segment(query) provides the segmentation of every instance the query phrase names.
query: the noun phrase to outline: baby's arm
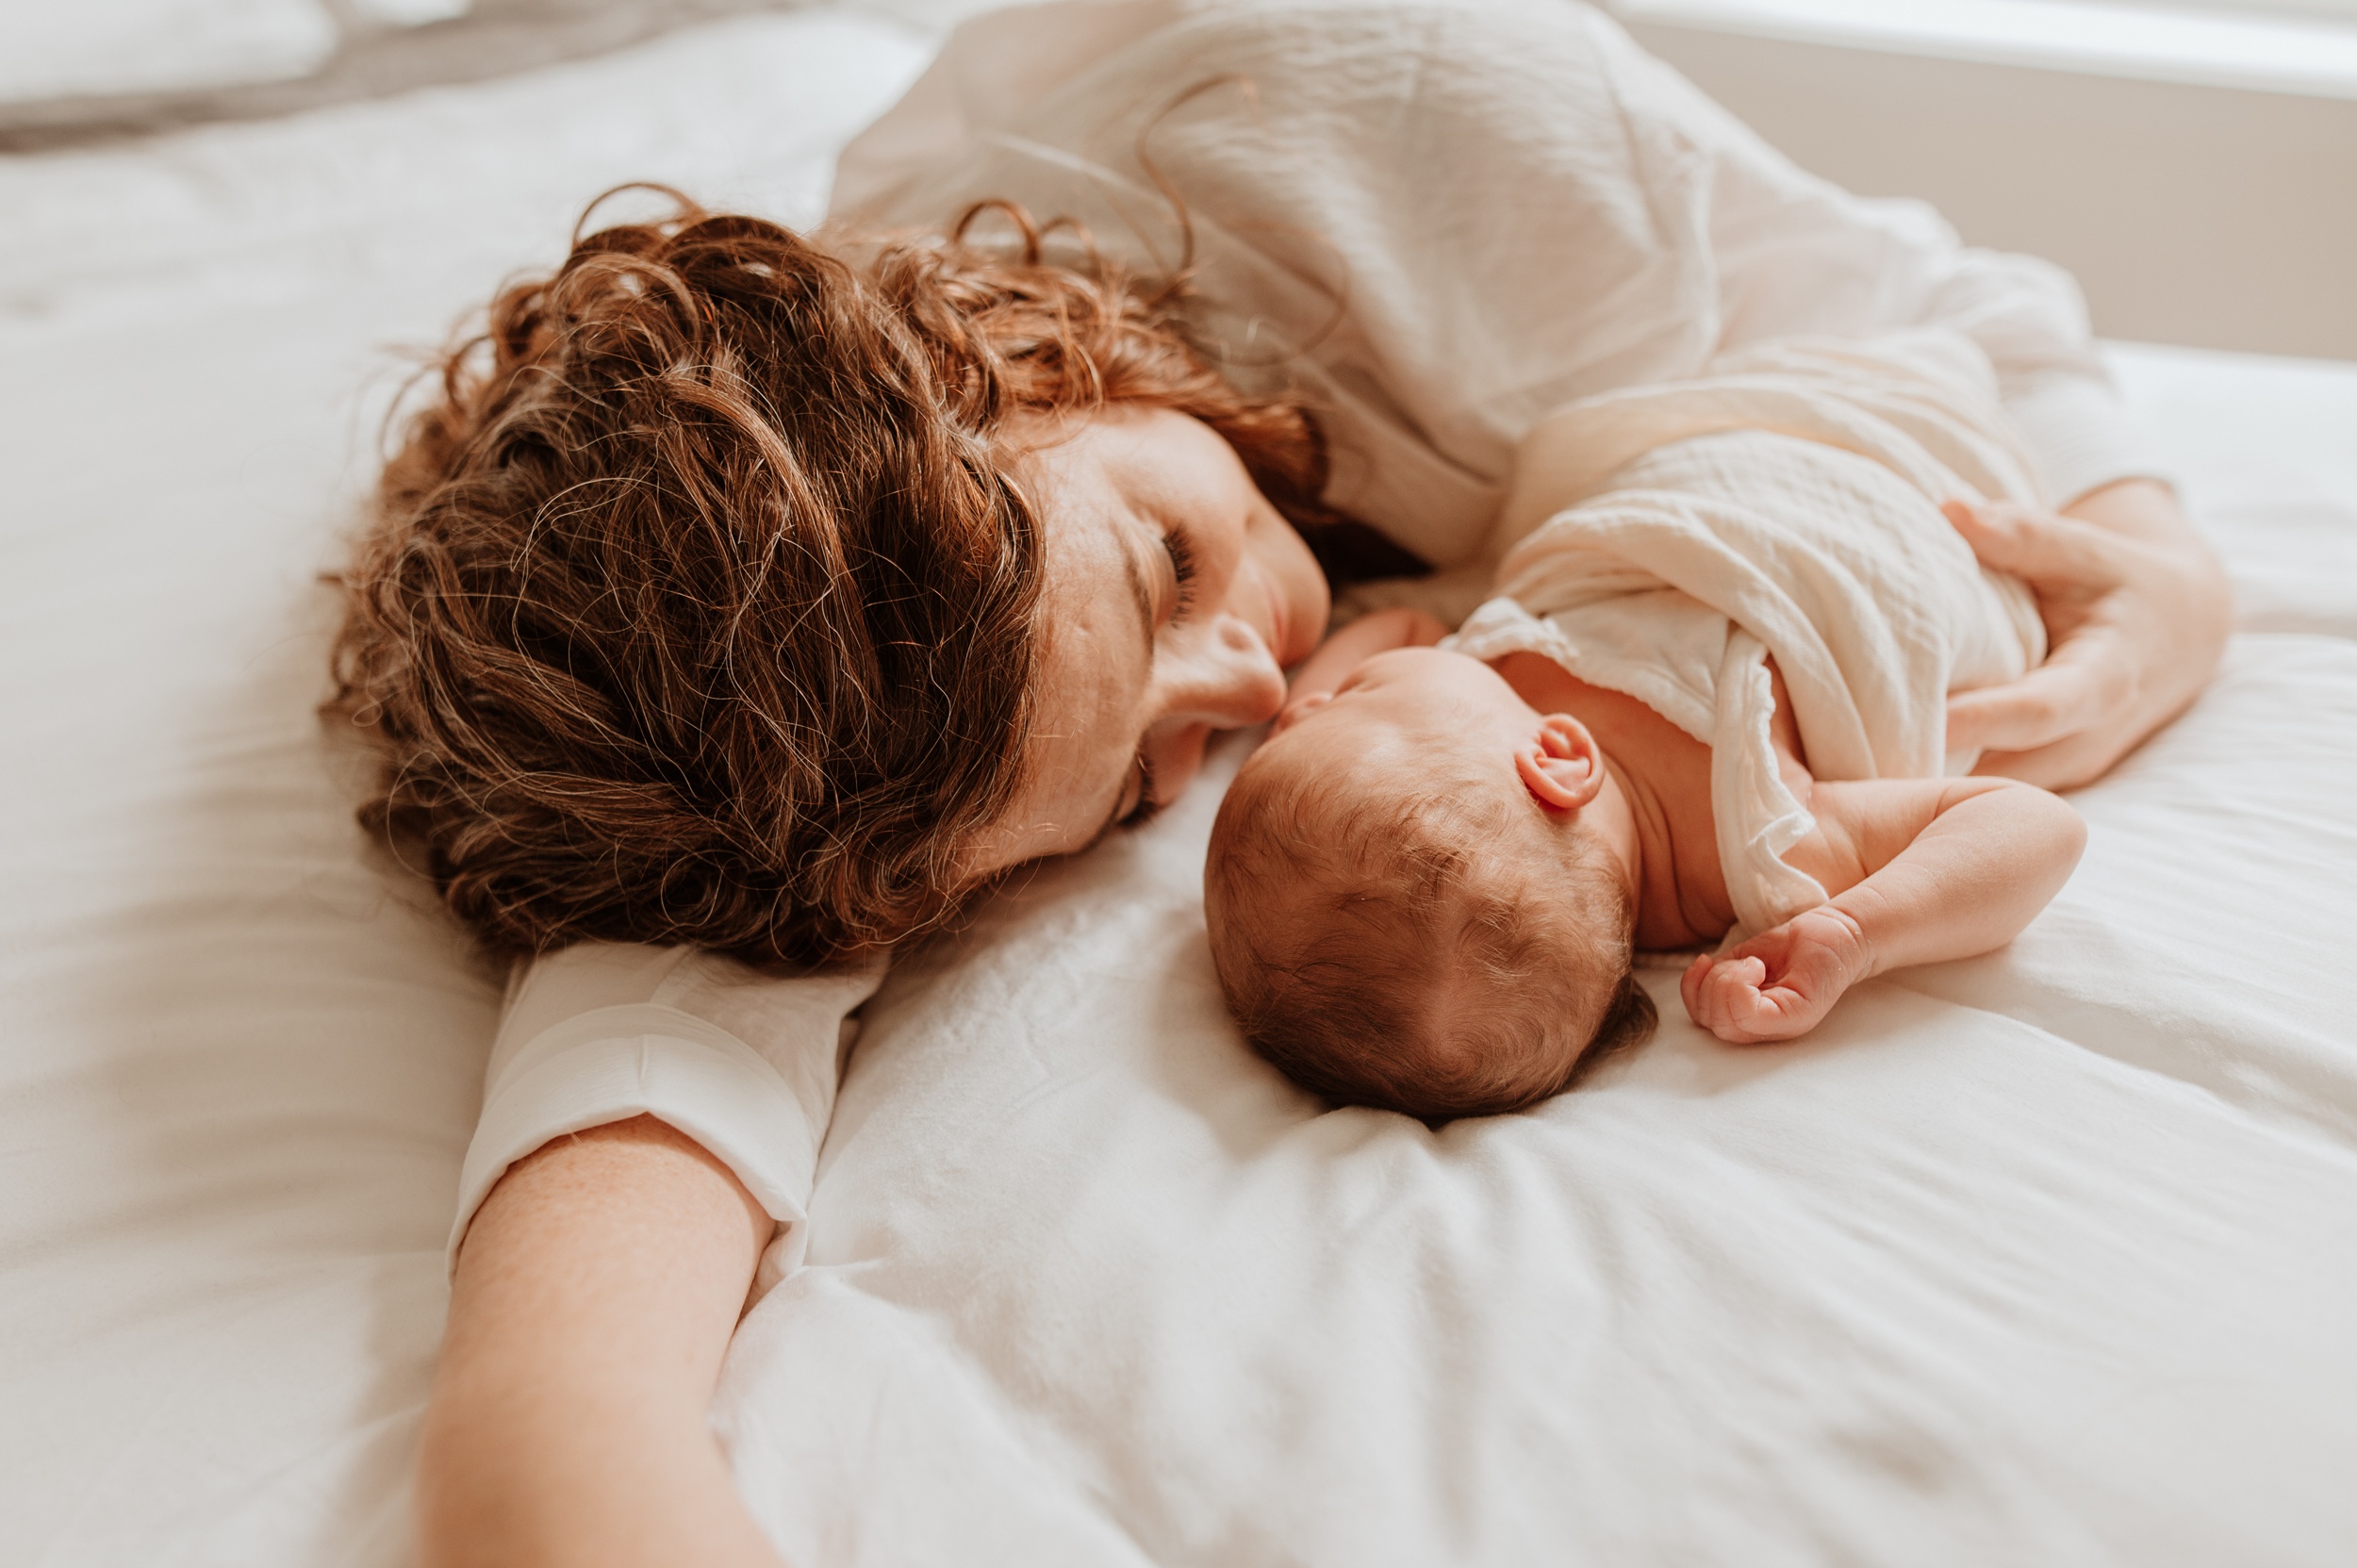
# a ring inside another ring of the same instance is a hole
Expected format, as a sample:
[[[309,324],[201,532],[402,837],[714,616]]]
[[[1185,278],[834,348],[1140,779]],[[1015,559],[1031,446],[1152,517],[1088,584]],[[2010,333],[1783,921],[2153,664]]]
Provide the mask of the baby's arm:
[[[1327,638],[1299,666],[1289,687],[1285,712],[1279,716],[1279,722],[1310,699],[1324,701],[1362,663],[1377,654],[1404,647],[1429,647],[1447,635],[1447,627],[1430,615],[1403,605],[1370,612]]]
[[[1699,958],[1681,980],[1682,995],[1691,1017],[1724,1041],[1745,1043],[1790,1039],[1812,1028],[1850,985],[1894,968],[1985,953],[2016,936],[2061,888],[2085,849],[2085,826],[2068,803],[2041,789],[2008,780],[1976,779],[1817,783],[1811,801],[1836,886],[1847,876],[1855,880],[1826,902],[1745,941],[1722,959]]]

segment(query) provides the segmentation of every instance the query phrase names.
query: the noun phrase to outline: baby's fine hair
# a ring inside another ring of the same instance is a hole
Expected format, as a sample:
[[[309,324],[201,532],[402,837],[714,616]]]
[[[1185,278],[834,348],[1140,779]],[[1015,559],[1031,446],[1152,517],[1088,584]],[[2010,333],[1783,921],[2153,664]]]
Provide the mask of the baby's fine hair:
[[[1656,1008],[1633,976],[1633,909],[1607,850],[1587,833],[1527,841],[1475,781],[1436,780],[1428,790],[1339,808],[1334,779],[1286,780],[1246,769],[1223,803],[1207,873],[1207,904],[1215,966],[1248,1043],[1296,1083],[1335,1102],[1396,1111],[1431,1122],[1518,1111],[1566,1090],[1608,1057],[1644,1041],[1656,1026]]]

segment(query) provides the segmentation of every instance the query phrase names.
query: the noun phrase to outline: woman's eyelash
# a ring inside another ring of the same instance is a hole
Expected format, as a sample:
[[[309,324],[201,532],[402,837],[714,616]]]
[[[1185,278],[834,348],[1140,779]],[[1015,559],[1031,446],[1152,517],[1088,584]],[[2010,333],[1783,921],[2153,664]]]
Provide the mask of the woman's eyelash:
[[[1134,760],[1140,783],[1137,802],[1122,819],[1121,826],[1137,827],[1151,819],[1159,812],[1162,803],[1156,794],[1152,766],[1142,751]]]
[[[1195,548],[1187,536],[1175,532],[1166,532],[1162,536],[1162,543],[1171,562],[1178,588],[1178,597],[1173,619],[1183,619],[1194,602],[1194,589],[1197,574]]]

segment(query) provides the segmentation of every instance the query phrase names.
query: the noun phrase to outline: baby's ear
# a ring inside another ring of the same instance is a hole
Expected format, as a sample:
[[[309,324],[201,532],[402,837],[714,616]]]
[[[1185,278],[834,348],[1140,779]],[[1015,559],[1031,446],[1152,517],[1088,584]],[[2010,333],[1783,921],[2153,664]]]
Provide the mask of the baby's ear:
[[[1602,787],[1604,773],[1600,750],[1586,726],[1568,715],[1558,713],[1541,718],[1536,734],[1516,749],[1517,770],[1528,789],[1541,803],[1558,810],[1578,810],[1593,800]]]

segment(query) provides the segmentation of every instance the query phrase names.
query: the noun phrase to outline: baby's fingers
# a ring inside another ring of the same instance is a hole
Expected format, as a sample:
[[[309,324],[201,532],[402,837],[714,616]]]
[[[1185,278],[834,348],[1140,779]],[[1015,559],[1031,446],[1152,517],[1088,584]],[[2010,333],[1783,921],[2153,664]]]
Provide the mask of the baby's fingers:
[[[1689,1016],[1704,1027],[1708,1027],[1703,1020],[1700,997],[1704,981],[1711,971],[1714,964],[1712,955],[1706,953],[1696,957],[1683,973],[1680,980],[1680,994]]]
[[[1760,988],[1766,979],[1766,966],[1756,958],[1736,958],[1718,962],[1697,980],[1688,999],[1689,1014],[1696,1023],[1721,1039],[1732,1043],[1747,1043],[1757,1037],[1749,1027],[1760,1012]]]
[[[1824,1013],[1824,1005],[1788,984],[1768,985],[1766,966],[1757,958],[1736,958],[1720,962],[1694,984],[1688,996],[1689,1011],[1697,1023],[1726,1043],[1745,1045],[1787,1041],[1807,1032]]]

